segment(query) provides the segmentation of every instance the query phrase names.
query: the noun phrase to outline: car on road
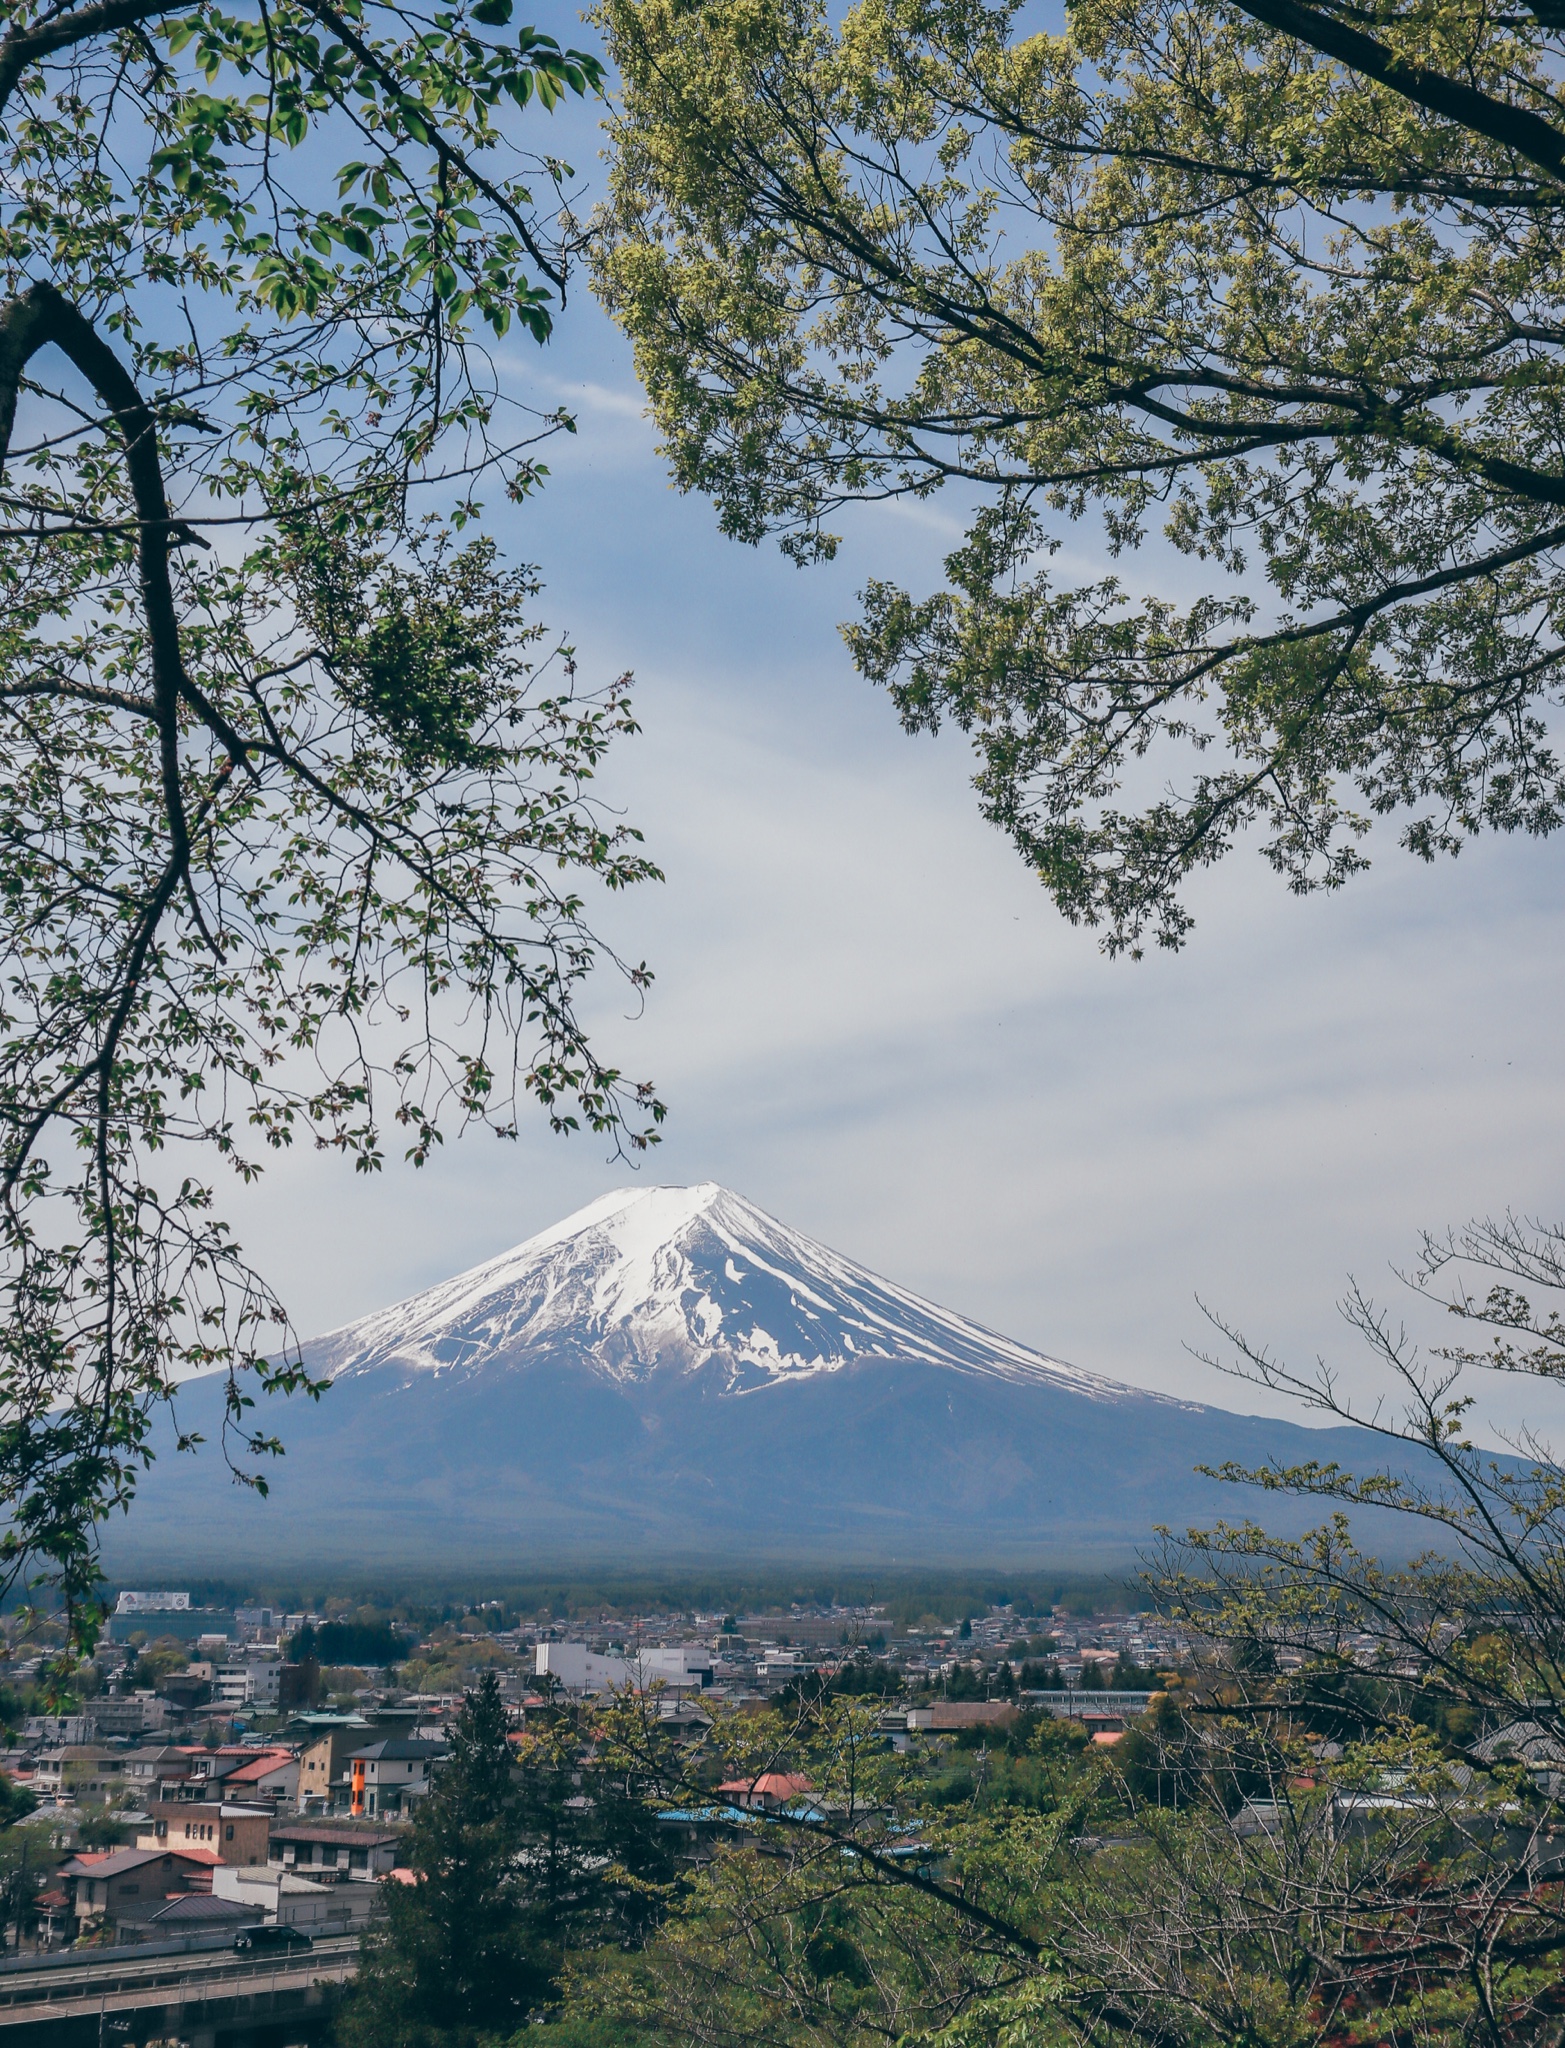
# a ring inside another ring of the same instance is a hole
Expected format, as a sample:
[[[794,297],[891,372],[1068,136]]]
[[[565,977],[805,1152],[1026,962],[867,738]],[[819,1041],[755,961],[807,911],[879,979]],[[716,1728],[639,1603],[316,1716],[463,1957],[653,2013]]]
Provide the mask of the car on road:
[[[312,1936],[300,1929],[286,1924],[262,1923],[241,1928],[236,1935],[234,1945],[237,1952],[256,1951],[274,1952],[307,1949],[313,1946]]]

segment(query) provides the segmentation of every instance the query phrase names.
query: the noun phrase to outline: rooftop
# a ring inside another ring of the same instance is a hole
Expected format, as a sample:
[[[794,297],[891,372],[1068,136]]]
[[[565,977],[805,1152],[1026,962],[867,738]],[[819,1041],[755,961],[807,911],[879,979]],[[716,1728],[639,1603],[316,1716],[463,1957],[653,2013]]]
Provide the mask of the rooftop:
[[[272,1841],[305,1842],[363,1846],[377,1846],[400,1841],[400,1831],[376,1825],[346,1820],[303,1819],[275,1824],[270,1831]]]
[[[96,1880],[116,1877],[171,1856],[184,1860],[205,1864],[218,1860],[211,1852],[159,1847],[155,1849],[123,1849],[112,1852],[85,1854],[71,1859],[61,1866],[61,1875],[89,1877]]]

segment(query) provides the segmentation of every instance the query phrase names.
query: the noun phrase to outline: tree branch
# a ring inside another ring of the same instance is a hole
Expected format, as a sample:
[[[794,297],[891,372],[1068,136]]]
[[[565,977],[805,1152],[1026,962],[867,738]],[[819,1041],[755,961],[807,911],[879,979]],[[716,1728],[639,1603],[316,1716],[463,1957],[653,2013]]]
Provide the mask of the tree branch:
[[[93,37],[133,25],[168,12],[168,0],[100,0],[95,4],[76,9],[43,26],[30,29],[13,28],[0,41],[0,115],[27,66],[59,50]]]
[[[1529,160],[1559,183],[1565,183],[1565,136],[1536,114],[1397,56],[1377,39],[1300,0],[1234,0],[1240,11],[1336,60],[1412,102]]]
[[[51,343],[59,347],[90,382],[114,417],[124,443],[127,471],[138,518],[138,567],[152,669],[152,695],[159,727],[163,794],[175,865],[182,876],[189,862],[189,839],[178,760],[178,707],[188,691],[168,564],[173,529],[164,489],[153,417],[131,376],[88,319],[49,283],[37,282],[0,309],[0,468],[8,453],[23,370],[33,355]]]

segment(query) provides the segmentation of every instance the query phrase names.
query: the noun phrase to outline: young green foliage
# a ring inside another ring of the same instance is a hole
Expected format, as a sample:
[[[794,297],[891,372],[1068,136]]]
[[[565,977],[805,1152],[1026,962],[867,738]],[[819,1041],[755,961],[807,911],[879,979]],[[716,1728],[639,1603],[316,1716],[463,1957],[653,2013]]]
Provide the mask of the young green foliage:
[[[875,581],[846,637],[861,672],[887,687],[910,732],[953,721],[975,739],[979,798],[1072,919],[1102,927],[1110,948],[1180,944],[1190,925],[1184,885],[1249,831],[1295,891],[1338,887],[1361,866],[1372,819],[1399,818],[1405,846],[1427,859],[1486,829],[1552,834],[1565,816],[1565,783],[1549,730],[1563,669],[1565,128],[1558,119],[1562,24],[1549,10],[1404,0],[1366,10],[1271,0],[1071,0],[1060,33],[1041,32],[1014,0],[860,0],[840,15],[817,0],[603,0],[597,12],[625,81],[595,277],[602,297],[631,336],[678,484],[713,497],[725,531],[752,542],[772,530],[801,562],[834,552],[833,517],[850,502],[926,498],[948,484],[973,511],[942,591],[924,597]],[[1177,573],[1071,582],[1048,565],[1071,522],[1091,515],[1120,554],[1155,533],[1189,563]]]
[[[590,692],[526,614],[537,586],[476,531],[482,478],[520,498],[543,476],[538,444],[571,422],[512,402],[489,347],[515,323],[544,341],[576,246],[560,201],[570,167],[517,149],[518,126],[602,81],[597,61],[509,23],[510,0],[422,10],[371,0],[168,7],[139,0],[68,6],[9,0],[0,9],[0,1281],[0,1566],[13,1577],[43,1559],[89,1637],[97,1523],[132,1499],[158,1407],[192,1369],[226,1371],[231,1461],[250,1484],[277,1441],[253,1414],[256,1395],[308,1389],[279,1299],[225,1229],[208,1176],[217,1158],[253,1178],[268,1151],[303,1139],[377,1171],[394,1128],[416,1163],[464,1122],[510,1134],[527,1095],[560,1131],[586,1127],[628,1148],[649,1143],[663,1109],[592,1050],[576,1005],[599,959],[583,892],[655,876],[634,832],[594,804],[590,785],[611,740],[634,729],[624,680]],[[636,989],[646,969],[608,957]]]

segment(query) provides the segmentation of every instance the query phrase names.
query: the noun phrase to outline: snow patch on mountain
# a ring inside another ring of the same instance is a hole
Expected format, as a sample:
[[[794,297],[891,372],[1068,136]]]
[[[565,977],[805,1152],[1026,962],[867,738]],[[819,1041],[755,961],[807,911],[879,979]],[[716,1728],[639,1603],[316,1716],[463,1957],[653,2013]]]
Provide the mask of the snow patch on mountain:
[[[747,1393],[881,1358],[924,1361],[973,1375],[1058,1386],[1099,1401],[1153,1398],[1033,1351],[926,1300],[790,1229],[733,1193],[711,1182],[688,1188],[648,1187],[613,1191],[496,1259],[327,1336],[314,1354],[317,1367],[336,1379],[394,1364],[420,1371],[466,1375],[564,1351],[622,1383],[645,1380],[660,1372],[717,1367],[724,1392]]]

